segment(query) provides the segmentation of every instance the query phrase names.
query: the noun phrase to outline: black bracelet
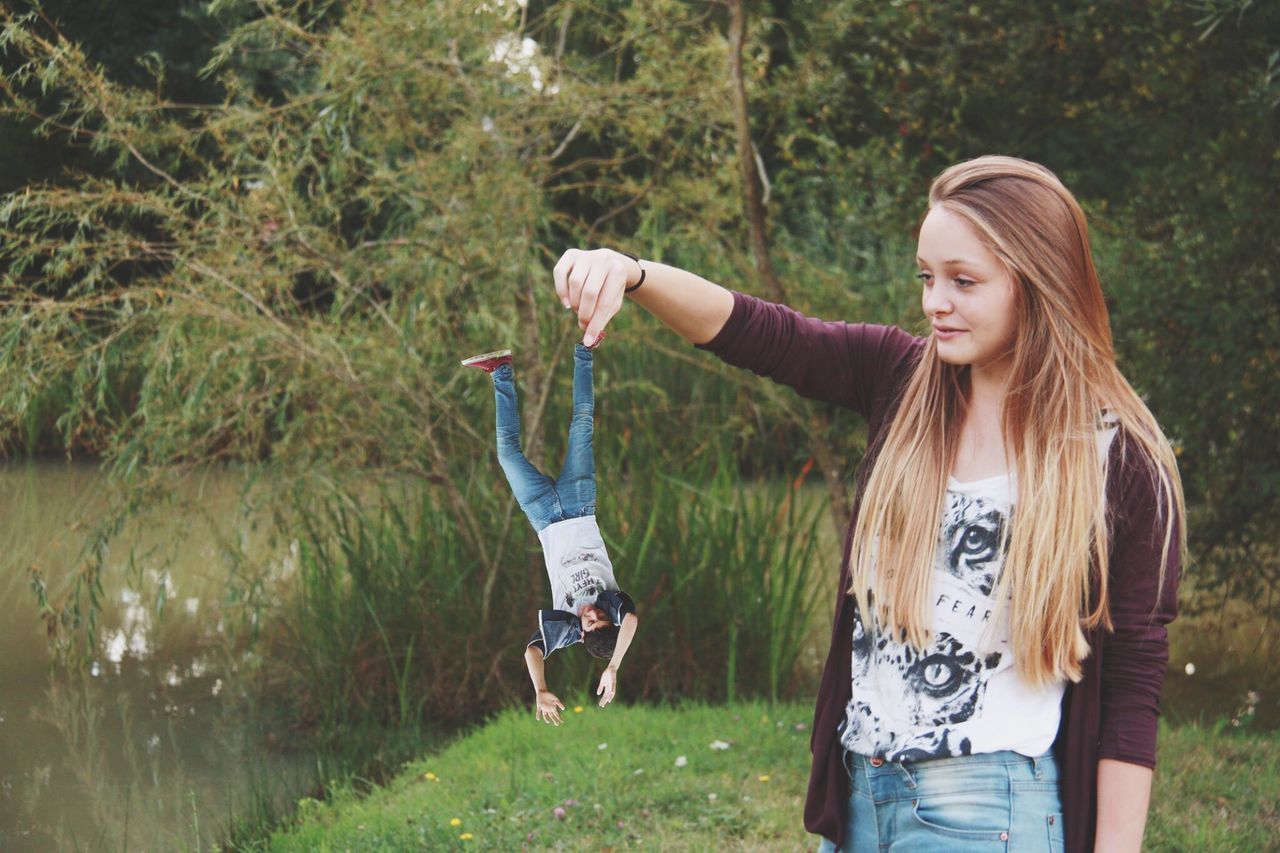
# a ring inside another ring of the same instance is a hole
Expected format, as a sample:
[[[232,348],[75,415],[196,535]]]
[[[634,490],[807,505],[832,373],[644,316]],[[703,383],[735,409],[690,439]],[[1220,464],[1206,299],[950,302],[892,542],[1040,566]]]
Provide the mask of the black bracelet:
[[[636,262],[641,270],[641,275],[638,281],[633,285],[624,287],[624,293],[629,293],[633,292],[641,287],[645,280],[646,274],[646,270],[640,263],[639,258],[629,253],[618,250],[620,253]]]

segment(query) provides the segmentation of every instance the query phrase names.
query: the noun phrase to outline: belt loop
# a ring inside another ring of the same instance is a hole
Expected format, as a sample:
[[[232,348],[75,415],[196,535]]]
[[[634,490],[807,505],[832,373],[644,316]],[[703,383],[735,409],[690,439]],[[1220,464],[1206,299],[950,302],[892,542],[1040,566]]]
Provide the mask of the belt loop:
[[[1037,781],[1042,781],[1043,775],[1041,764],[1041,757],[1032,757],[1031,759],[1033,764],[1034,778]]]

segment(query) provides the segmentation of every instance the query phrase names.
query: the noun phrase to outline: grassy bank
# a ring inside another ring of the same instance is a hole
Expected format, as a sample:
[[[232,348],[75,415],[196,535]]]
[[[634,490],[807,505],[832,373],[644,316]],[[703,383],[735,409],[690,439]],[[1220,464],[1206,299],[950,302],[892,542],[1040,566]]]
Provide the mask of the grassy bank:
[[[583,699],[559,729],[537,723],[526,710],[508,711],[440,753],[411,763],[393,784],[364,799],[341,793],[328,803],[303,800],[293,825],[270,838],[270,849],[282,851],[547,848],[589,850],[606,848],[811,850],[817,845],[800,824],[808,766],[809,702],[770,705],[742,703],[713,707],[689,705],[668,709],[639,706],[598,709]],[[1280,844],[1280,818],[1273,794],[1280,789],[1280,736],[1186,726],[1162,729],[1161,762],[1146,849],[1226,851],[1276,849]]]

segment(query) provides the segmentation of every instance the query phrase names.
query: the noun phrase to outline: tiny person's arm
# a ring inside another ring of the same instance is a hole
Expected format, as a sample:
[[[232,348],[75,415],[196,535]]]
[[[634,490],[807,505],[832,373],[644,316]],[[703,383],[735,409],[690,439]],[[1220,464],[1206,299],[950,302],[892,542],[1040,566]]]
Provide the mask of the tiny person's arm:
[[[1097,794],[1098,810],[1095,837],[1095,853],[1124,853],[1140,851],[1147,817],[1153,774],[1152,770],[1143,766],[1111,759],[1103,759],[1098,762],[1097,781]]]
[[[597,690],[597,695],[601,697],[598,705],[603,708],[608,705],[614,697],[616,690],[617,671],[634,637],[638,622],[638,618],[635,613],[628,613],[623,617],[614,651],[609,663],[601,677]]]
[[[563,710],[564,706],[554,694],[547,689],[545,678],[544,654],[538,647],[530,645],[526,650],[525,655],[526,664],[536,693],[536,703],[535,716],[539,719],[558,726],[562,721],[559,711]]]

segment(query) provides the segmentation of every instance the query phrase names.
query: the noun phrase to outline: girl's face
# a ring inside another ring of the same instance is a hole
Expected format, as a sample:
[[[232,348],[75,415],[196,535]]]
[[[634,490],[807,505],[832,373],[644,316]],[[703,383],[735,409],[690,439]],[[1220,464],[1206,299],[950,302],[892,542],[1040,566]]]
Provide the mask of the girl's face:
[[[922,284],[922,307],[931,324],[939,356],[946,363],[972,366],[977,370],[998,374],[1009,365],[1016,330],[1015,287],[1013,276],[982,241],[973,227],[963,217],[940,206],[929,211],[920,229],[917,260]]]

